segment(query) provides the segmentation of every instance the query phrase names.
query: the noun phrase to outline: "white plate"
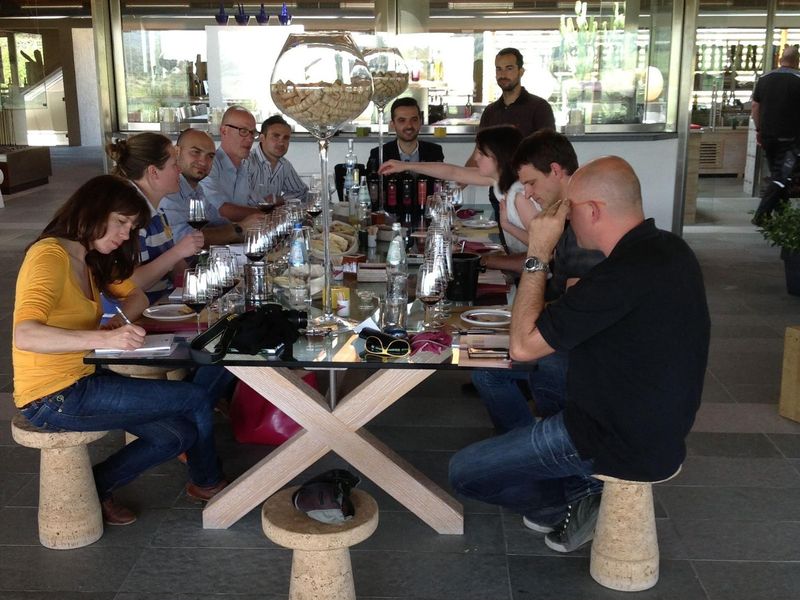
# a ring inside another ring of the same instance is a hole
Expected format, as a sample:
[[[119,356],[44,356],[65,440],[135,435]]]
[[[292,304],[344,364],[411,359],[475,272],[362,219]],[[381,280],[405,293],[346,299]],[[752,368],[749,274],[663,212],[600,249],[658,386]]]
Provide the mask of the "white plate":
[[[195,313],[183,304],[166,304],[151,306],[144,310],[143,315],[154,320],[169,321],[173,321],[182,320],[195,317]]]
[[[491,327],[500,327],[510,325],[511,321],[511,311],[502,309],[479,309],[473,309],[463,312],[460,316],[463,321],[471,325]]]
[[[477,229],[486,229],[498,226],[497,225],[497,222],[493,220],[475,219],[470,220],[466,220],[461,222],[464,227]]]

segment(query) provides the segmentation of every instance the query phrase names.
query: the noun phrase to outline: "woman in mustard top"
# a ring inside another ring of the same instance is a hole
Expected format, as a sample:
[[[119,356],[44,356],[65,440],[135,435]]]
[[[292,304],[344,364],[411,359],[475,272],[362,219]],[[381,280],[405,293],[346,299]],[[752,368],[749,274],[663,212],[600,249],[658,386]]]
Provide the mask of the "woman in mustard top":
[[[59,210],[36,241],[28,248],[18,276],[13,321],[14,402],[32,424],[48,430],[96,431],[122,428],[139,438],[94,467],[95,482],[107,524],[130,524],[137,518],[131,510],[114,503],[112,492],[148,469],[186,452],[188,457],[189,482],[186,487],[188,494],[206,501],[225,486],[214,443],[212,403],[208,390],[192,383],[127,378],[83,363],[84,354],[98,348],[135,349],[143,344],[145,332],[141,327],[115,322],[107,328],[99,328],[101,314],[100,291],[121,299],[124,312],[137,318],[148,305],[146,295],[129,280],[138,259],[137,231],[151,216],[145,200],[130,183],[116,176],[104,175],[90,179]]]

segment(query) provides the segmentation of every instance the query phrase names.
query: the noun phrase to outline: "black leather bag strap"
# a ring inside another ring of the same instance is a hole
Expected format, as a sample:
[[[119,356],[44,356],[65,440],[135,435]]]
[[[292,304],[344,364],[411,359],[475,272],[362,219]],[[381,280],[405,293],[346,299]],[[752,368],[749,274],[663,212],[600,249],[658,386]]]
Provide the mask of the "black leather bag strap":
[[[190,353],[192,360],[199,364],[213,364],[220,361],[228,351],[232,340],[238,329],[238,322],[237,315],[231,314],[222,318],[206,331],[193,339],[190,344]],[[219,341],[211,352],[206,349],[215,339],[219,339]]]

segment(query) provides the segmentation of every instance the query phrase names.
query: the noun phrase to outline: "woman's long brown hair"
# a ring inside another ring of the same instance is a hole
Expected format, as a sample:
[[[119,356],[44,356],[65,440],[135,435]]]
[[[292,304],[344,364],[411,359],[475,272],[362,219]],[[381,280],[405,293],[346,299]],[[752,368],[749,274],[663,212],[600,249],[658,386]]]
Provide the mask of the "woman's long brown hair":
[[[128,180],[114,175],[101,175],[87,181],[58,209],[53,218],[36,240],[57,237],[79,242],[87,249],[86,262],[99,288],[106,291],[108,284],[130,278],[139,259],[139,243],[138,228],[144,227],[150,219],[150,211],[146,200]],[[112,211],[136,219],[129,239],[108,255],[91,249],[91,243],[105,236],[109,217]]]

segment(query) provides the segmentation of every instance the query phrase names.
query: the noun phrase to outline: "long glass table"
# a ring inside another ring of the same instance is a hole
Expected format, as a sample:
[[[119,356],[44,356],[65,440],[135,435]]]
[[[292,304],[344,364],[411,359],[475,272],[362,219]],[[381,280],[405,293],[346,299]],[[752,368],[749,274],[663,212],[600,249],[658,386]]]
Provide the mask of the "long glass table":
[[[304,428],[239,477],[207,504],[203,512],[203,528],[228,528],[250,511],[330,451],[335,452],[440,534],[463,534],[463,511],[460,503],[365,429],[366,424],[437,371],[464,369],[465,356],[457,346],[440,354],[425,352],[377,363],[360,357],[363,342],[352,332],[322,337],[301,337],[293,346],[291,354],[277,357],[228,353],[219,363],[297,422]],[[366,380],[332,406],[322,394],[305,383],[296,372],[298,368],[330,370],[367,369],[374,371]],[[182,343],[171,355],[154,358],[86,355],[86,363],[102,365],[144,365],[176,368],[195,365],[191,358],[187,343]],[[504,361],[491,361],[487,366],[509,367]]]

